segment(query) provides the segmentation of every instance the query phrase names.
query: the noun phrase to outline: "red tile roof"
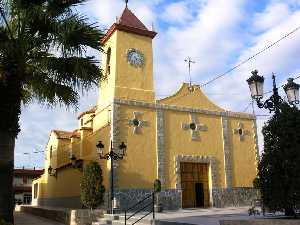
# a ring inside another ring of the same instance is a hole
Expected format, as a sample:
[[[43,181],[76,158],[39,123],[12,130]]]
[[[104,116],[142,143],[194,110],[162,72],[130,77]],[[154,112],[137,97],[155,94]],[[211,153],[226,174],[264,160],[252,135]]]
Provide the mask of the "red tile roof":
[[[114,32],[114,31],[118,30],[136,34],[152,38],[153,39],[156,35],[157,33],[153,31],[149,31],[145,25],[135,16],[133,12],[126,7],[123,12],[120,18],[117,22],[112,25],[101,41],[103,45],[106,41],[107,41]]]
[[[126,7],[123,12],[118,22],[118,24],[130,27],[138,28],[139,29],[148,31],[148,30],[144,24],[134,15],[132,11],[127,8],[129,7]]]
[[[84,112],[79,115],[78,118],[79,119],[83,116],[87,114],[95,113],[97,109],[97,106],[93,106],[92,108],[87,111]]]
[[[57,136],[58,138],[63,139],[71,139],[69,138],[75,137],[80,138],[80,134],[76,131],[78,130],[74,130],[73,132],[65,131],[57,130],[53,130],[53,131]]]
[[[38,170],[22,169],[14,169],[14,175],[16,176],[20,176],[20,175],[25,176],[40,177],[38,176],[42,175],[44,170]]]

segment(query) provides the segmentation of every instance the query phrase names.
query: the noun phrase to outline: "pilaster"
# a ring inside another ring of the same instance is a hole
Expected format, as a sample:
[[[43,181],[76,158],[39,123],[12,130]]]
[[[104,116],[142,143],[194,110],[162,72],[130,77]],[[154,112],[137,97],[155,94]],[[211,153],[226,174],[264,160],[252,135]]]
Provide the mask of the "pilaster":
[[[156,142],[157,148],[157,176],[161,183],[163,187],[165,184],[165,140],[164,121],[164,112],[162,109],[158,109],[157,112],[156,126],[157,132],[156,131],[157,137],[157,144]]]
[[[119,125],[120,115],[120,105],[119,105],[115,103],[112,104],[111,121],[111,135],[112,147],[116,152],[118,149],[119,144],[120,146],[120,129]],[[114,172],[113,179],[114,188],[115,190],[118,186],[118,161],[114,160],[113,161]],[[112,162],[108,161],[109,164]]]
[[[232,188],[233,185],[232,180],[233,182],[232,171],[232,157],[230,145],[229,140],[229,122],[228,117],[224,117],[224,115],[221,119],[222,123],[223,141],[224,157],[225,181],[225,184],[226,188]]]

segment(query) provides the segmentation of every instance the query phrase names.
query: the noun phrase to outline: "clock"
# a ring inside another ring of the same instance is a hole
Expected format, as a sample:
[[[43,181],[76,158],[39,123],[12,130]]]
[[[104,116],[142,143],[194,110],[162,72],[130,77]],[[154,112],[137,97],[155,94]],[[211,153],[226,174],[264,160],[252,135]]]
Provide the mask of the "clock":
[[[144,57],[143,53],[142,53],[139,51],[135,49],[129,49],[127,52],[127,58],[128,64],[129,62],[132,66],[139,67],[143,67],[144,63]]]

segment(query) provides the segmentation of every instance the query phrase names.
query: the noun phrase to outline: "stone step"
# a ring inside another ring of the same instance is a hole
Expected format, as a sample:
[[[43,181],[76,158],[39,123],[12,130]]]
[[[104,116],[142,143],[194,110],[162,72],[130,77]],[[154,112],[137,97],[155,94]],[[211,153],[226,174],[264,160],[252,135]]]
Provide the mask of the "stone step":
[[[92,225],[124,225],[125,223],[125,215],[123,214],[113,214],[115,215],[109,214],[104,214],[104,218],[97,218],[98,222],[96,222]],[[144,218],[137,223],[139,225],[152,225],[152,216],[151,214]],[[127,225],[131,225],[143,216],[143,214],[135,216],[134,216],[127,220],[126,223]]]

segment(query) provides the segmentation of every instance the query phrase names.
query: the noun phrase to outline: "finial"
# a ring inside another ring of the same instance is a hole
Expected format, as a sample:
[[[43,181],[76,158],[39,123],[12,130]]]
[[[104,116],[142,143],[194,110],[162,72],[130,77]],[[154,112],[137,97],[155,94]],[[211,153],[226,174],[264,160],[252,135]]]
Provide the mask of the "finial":
[[[126,5],[126,9],[128,6],[128,0],[125,0]]]
[[[184,61],[188,63],[189,73],[190,82],[189,83],[189,91],[192,92],[193,90],[192,82],[191,73],[191,64],[197,63],[194,61],[192,61],[191,57],[188,57],[188,58],[184,60]]]

